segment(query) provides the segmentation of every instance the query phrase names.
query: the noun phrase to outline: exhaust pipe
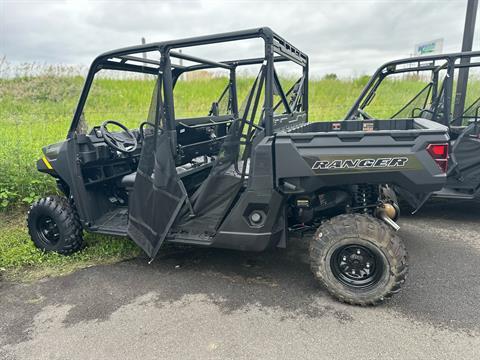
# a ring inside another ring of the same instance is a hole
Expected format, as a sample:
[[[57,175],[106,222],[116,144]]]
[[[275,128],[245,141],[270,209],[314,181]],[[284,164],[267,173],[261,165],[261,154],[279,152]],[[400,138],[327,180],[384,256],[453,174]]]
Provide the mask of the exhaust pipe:
[[[394,205],[393,205],[389,203],[385,203],[376,208],[376,216],[382,220],[394,229],[394,231],[398,231],[401,227],[394,221],[398,216],[398,212]]]
[[[389,225],[396,231],[397,231],[401,228],[400,227],[397,223],[387,216],[388,215],[382,214],[384,215],[380,215],[380,219],[381,219]]]

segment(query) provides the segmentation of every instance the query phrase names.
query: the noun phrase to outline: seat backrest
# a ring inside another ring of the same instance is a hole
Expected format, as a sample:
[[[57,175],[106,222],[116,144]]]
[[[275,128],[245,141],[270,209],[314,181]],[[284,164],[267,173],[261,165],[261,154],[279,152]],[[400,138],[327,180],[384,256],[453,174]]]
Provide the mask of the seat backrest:
[[[189,162],[193,159],[200,156],[213,156],[217,155],[230,126],[233,120],[231,115],[225,116],[212,116],[196,118],[182,119],[178,119],[176,128],[177,136],[177,165],[185,164]]]
[[[480,184],[480,138],[478,137],[479,129],[477,124],[471,124],[464,129],[455,142],[452,149],[452,159],[455,163],[457,172],[459,172],[464,179],[469,179],[476,178]]]

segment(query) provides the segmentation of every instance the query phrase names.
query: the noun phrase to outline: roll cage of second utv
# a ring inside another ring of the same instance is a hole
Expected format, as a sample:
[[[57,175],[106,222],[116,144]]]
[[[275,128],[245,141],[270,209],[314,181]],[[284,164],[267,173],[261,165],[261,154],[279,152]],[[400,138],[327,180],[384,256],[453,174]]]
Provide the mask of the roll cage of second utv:
[[[400,78],[413,80],[422,85],[407,102],[396,108],[391,102],[400,97],[391,97],[387,108],[391,111],[387,118],[394,119],[406,117],[429,119],[448,127],[450,136],[448,165],[447,182],[444,188],[433,193],[433,197],[453,199],[480,199],[480,51],[423,56],[392,61],[381,66],[372,77],[346,116],[346,120],[374,119],[376,114],[368,112],[377,110],[375,102],[376,94],[381,92],[385,86],[392,86],[390,79]]]
[[[405,279],[407,268],[405,247],[395,232],[398,213],[394,187],[409,193],[417,205],[429,192],[441,189],[445,180],[442,155],[437,152],[446,148],[446,128],[428,120],[407,118],[386,121],[308,122],[308,56],[268,28],[250,30],[155,43],[116,50],[100,55],[91,65],[66,141],[43,148],[45,156],[36,163],[39,170],[55,177],[63,196],[50,196],[34,203],[27,218],[32,241],[41,249],[69,254],[82,248],[82,231],[130,237],[153,259],[164,242],[191,244],[248,251],[262,251],[268,248],[286,248],[289,232],[315,230],[310,245],[311,268],[316,278],[339,300],[354,304],[377,304],[397,292]],[[105,70],[116,70],[154,75],[155,82],[148,120],[132,131],[116,119],[103,119],[103,123],[88,130],[83,112],[95,76]],[[178,118],[174,97],[183,78],[193,71],[220,69],[228,72],[228,85],[204,117]],[[263,56],[230,61],[213,61],[178,52],[205,45],[224,44],[249,39],[261,42]],[[252,80],[241,109],[238,104],[238,70],[251,65],[258,66],[258,75]],[[287,87],[277,73],[278,64],[290,64],[300,70],[298,78]],[[138,55],[145,52],[156,52],[158,60],[145,59]],[[192,65],[175,65],[171,59],[182,59]]]

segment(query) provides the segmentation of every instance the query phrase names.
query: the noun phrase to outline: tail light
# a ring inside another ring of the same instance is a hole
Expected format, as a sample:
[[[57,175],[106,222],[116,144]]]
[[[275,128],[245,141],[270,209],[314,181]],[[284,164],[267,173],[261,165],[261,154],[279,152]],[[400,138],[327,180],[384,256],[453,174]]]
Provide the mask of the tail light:
[[[434,160],[440,169],[443,173],[446,173],[448,169],[448,143],[444,143],[440,144],[429,144],[426,149],[429,154]]]

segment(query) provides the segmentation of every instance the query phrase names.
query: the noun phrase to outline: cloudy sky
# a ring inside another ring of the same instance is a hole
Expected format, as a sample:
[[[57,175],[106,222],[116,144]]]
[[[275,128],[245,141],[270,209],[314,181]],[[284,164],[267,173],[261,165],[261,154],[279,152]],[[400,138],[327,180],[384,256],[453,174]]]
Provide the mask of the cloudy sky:
[[[269,26],[310,56],[313,75],[320,75],[333,72],[346,76],[353,76],[369,73],[385,61],[397,58],[410,56],[416,43],[439,38],[444,38],[444,52],[460,50],[467,0],[410,1],[406,0],[306,1],[213,1],[209,0],[189,1],[126,1],[112,0],[108,1],[52,0],[22,1],[0,0],[0,57],[5,56],[10,63],[29,62],[56,64],[87,64],[99,53],[116,48],[139,43],[142,36],[149,42],[263,26]],[[235,55],[236,49],[227,50],[211,49],[211,59],[223,60]],[[480,50],[480,37],[477,32],[473,48]]]

